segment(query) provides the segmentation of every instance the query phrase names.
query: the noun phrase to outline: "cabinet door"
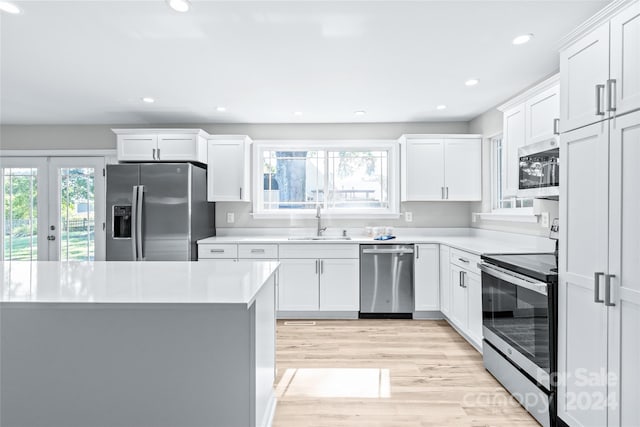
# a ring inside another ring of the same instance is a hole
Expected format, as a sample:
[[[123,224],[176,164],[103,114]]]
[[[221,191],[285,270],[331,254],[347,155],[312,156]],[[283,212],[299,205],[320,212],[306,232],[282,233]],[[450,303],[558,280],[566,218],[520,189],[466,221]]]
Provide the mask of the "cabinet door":
[[[463,270],[452,264],[450,266],[451,299],[451,314],[450,319],[457,327],[466,332],[468,325],[468,299],[467,290],[464,286],[462,274]]]
[[[447,139],[444,144],[445,156],[445,199],[455,201],[468,201],[481,200],[482,196],[482,143],[481,139]]]
[[[402,201],[423,201],[442,200],[444,196],[444,144],[442,139],[425,139],[423,140],[409,140],[403,143],[401,150],[401,160],[402,176],[401,189]]]
[[[602,301],[603,291],[594,296],[595,272],[607,272],[608,260],[608,160],[609,153],[608,122],[602,122],[561,135],[560,155],[564,163],[561,169],[561,183],[560,212],[561,240],[559,261],[558,346],[558,363],[559,377],[567,379],[558,383],[558,413],[564,421],[571,425],[606,425],[606,411],[596,405],[585,407],[581,399],[599,399],[606,396],[606,387],[603,382],[586,382],[581,374],[598,375],[607,370],[607,312],[602,302],[593,302],[597,299]]]
[[[415,245],[414,258],[414,281],[415,311],[436,311],[440,309],[439,298],[439,245],[435,244],[421,244]]]
[[[154,151],[157,147],[157,135],[117,135],[117,157],[119,161],[155,161]]]
[[[320,304],[319,306],[321,311],[359,311],[360,298],[359,289],[359,259],[320,259]]]
[[[186,134],[184,135],[174,134],[176,135],[167,134],[169,135],[158,135],[158,145],[157,160],[166,161],[199,161],[198,142],[198,136]]]
[[[556,130],[554,124],[556,119],[559,119],[559,111],[560,107],[559,96],[559,84],[533,97],[525,103],[525,127],[526,131],[525,140],[525,145],[535,143],[553,138]]]
[[[561,132],[565,132],[600,121],[605,118],[604,107],[604,86],[599,91],[597,85],[604,85],[609,78],[609,23],[605,23],[560,53],[561,94],[560,121]]]
[[[208,201],[250,201],[248,180],[245,180],[245,171],[249,171],[248,156],[245,156],[245,141],[209,141],[208,146]]]
[[[519,171],[519,158],[518,149],[525,144],[525,118],[524,103],[518,106],[504,112],[503,135],[504,158],[505,164],[503,180],[504,180],[504,196],[515,196],[518,189]]]
[[[609,426],[640,426],[640,420],[640,332],[640,241],[640,222],[637,217],[640,210],[640,170],[637,166],[640,162],[640,111],[619,118],[611,125],[610,184],[610,261],[609,272],[615,276],[611,280],[610,301],[616,305],[609,307],[609,370],[615,380],[609,382],[609,401],[615,403],[609,407]]]
[[[634,2],[627,8],[614,17],[610,22],[611,38],[611,45],[610,59],[611,63],[610,78],[615,81],[614,92],[616,103],[616,116],[640,108],[640,2]]]
[[[440,306],[443,314],[448,317],[450,316],[451,290],[451,278],[449,256],[450,256],[449,247],[440,244],[439,253],[439,264],[440,296]]]
[[[474,340],[478,346],[482,345],[483,332],[482,327],[482,296],[481,277],[473,273],[466,272],[464,276],[468,297],[468,335]]]
[[[278,309],[281,311],[317,311],[319,308],[319,264],[318,260],[312,259],[286,259],[280,260],[279,275],[278,300]]]

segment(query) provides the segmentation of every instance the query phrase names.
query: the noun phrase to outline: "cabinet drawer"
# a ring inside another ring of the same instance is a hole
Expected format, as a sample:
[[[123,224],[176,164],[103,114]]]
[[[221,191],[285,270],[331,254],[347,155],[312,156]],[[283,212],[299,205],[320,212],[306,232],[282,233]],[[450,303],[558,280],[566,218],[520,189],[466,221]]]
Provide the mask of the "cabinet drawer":
[[[477,266],[481,259],[478,255],[473,254],[463,251],[457,249],[451,248],[450,251],[450,261],[451,263],[471,272],[478,274],[482,274]]]
[[[278,259],[278,245],[272,244],[238,244],[238,257],[242,259],[248,258],[265,259]]]
[[[299,259],[318,259],[322,258],[327,259],[355,259],[359,258],[359,245],[353,244],[327,244],[314,242],[307,244],[283,244],[279,245],[279,254],[280,258]]]
[[[223,259],[233,259],[237,258],[238,254],[237,244],[199,244],[198,247],[198,259],[212,259],[216,258]]]

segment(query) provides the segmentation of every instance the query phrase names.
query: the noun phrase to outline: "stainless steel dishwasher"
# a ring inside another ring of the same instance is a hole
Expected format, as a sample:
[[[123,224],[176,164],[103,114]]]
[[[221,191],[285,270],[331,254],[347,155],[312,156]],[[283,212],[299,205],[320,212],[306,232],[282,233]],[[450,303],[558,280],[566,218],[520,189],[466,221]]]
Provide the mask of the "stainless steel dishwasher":
[[[414,308],[414,245],[407,245],[381,244],[377,245],[360,245],[360,317],[384,317],[411,318]]]

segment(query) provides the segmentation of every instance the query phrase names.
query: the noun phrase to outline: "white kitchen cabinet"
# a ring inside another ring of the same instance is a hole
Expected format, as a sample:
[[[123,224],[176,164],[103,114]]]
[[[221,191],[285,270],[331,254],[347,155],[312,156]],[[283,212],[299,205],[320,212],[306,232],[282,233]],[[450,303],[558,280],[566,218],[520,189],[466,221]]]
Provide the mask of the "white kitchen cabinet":
[[[450,255],[448,246],[443,245],[439,245],[439,281],[440,289],[439,293],[440,297],[440,309],[443,314],[448,317],[450,316],[451,298],[451,278],[449,257]]]
[[[401,201],[439,201],[443,200],[458,201],[470,201],[481,200],[481,167],[482,163],[481,142],[481,135],[403,135],[400,140],[401,150]]]
[[[436,311],[440,310],[439,286],[439,245],[435,244],[416,244],[414,249],[414,285],[415,311]]]
[[[449,318],[461,331],[466,332],[468,323],[468,294],[464,287],[463,276],[464,269],[452,264],[450,268],[451,298],[451,309]]]
[[[342,313],[358,313],[360,303],[359,272],[359,246],[354,244],[310,244],[279,244],[280,261],[282,265],[279,275],[279,301],[278,310],[288,317],[297,317],[301,315],[295,312],[316,312],[316,317],[323,312]]]
[[[117,155],[118,161],[146,161],[150,162],[159,161],[170,161],[207,163],[206,133],[199,129],[112,129],[117,136]]]
[[[504,182],[504,196],[515,196],[518,189],[519,171],[519,156],[518,151],[520,147],[524,146],[526,133],[525,126],[525,110],[524,103],[503,112],[503,140],[504,160],[506,164],[505,171],[503,178]]]
[[[466,273],[464,276],[465,284],[468,296],[468,333],[478,346],[482,344],[483,335],[482,322],[483,318],[482,311],[482,295],[481,276],[471,273]]]
[[[278,311],[317,311],[319,307],[320,296],[319,291],[319,262],[315,259],[286,259],[280,260],[278,294]]]
[[[551,87],[525,101],[524,109],[525,113],[525,145],[531,144],[547,140],[552,138],[560,132],[558,126],[560,114],[560,103],[559,99],[560,91],[559,85],[555,85]]]
[[[241,201],[246,202],[250,201],[250,175],[251,171],[250,152],[251,140],[248,136],[240,135],[217,135],[209,137],[208,146],[208,162],[209,166],[208,175],[207,193],[209,201]]]
[[[319,285],[320,292],[319,311],[359,311],[360,298],[359,291],[359,260],[355,259],[319,259],[320,266]]]
[[[560,123],[561,131],[565,132],[600,121],[606,118],[605,105],[605,84],[609,77],[609,22],[601,25],[572,45],[560,52],[561,90],[561,112]]]
[[[619,115],[640,109],[640,1],[637,1],[613,17],[610,22],[610,75],[609,88],[615,93],[611,94],[615,100],[615,114]]]

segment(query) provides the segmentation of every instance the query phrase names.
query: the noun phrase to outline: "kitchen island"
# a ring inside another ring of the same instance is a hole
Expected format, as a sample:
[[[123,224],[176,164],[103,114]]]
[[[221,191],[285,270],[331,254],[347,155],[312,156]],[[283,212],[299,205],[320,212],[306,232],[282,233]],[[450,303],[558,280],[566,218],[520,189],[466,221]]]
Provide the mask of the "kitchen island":
[[[121,427],[152,426],[156,427],[253,426],[270,425],[275,407],[273,388],[275,373],[275,277],[278,262],[199,263],[195,262],[14,262],[0,262],[0,425],[8,427]]]

